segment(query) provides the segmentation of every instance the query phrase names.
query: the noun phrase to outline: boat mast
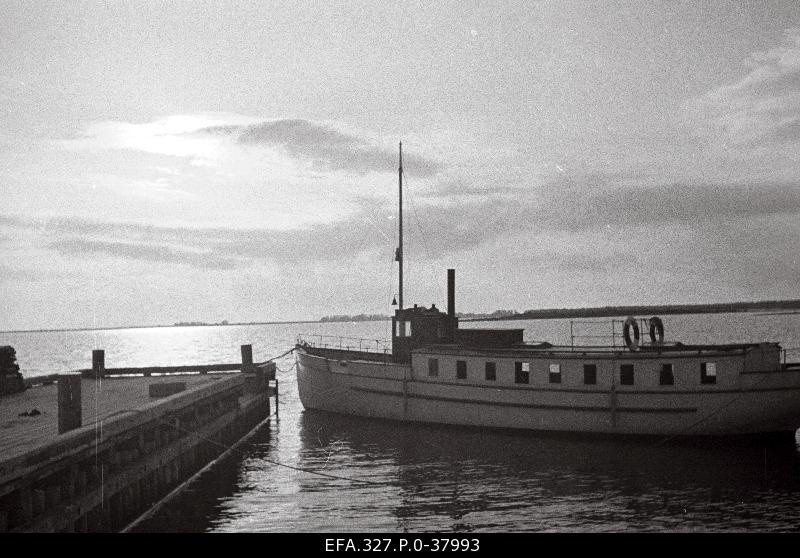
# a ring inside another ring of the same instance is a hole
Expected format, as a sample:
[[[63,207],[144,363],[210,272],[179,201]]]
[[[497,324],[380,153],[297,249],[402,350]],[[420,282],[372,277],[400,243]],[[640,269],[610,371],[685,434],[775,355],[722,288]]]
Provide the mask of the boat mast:
[[[398,172],[399,182],[399,246],[397,255],[397,259],[399,263],[399,310],[403,310],[404,306],[403,303],[403,217],[402,188],[403,180],[402,157],[402,142],[399,142],[399,168]]]

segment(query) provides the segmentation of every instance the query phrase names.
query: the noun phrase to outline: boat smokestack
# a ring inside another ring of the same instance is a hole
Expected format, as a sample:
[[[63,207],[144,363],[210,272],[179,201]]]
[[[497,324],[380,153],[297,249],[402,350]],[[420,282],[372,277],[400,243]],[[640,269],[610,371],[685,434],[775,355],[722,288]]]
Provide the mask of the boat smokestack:
[[[447,312],[449,317],[454,318],[455,316],[455,269],[448,269],[447,288]]]

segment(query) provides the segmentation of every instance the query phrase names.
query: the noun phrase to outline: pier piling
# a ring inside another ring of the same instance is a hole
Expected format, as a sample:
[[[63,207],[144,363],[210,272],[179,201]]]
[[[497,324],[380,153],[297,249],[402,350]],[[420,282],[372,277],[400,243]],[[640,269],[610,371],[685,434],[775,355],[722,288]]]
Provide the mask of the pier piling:
[[[71,430],[81,427],[82,423],[81,375],[58,375],[58,433],[62,434]]]
[[[104,350],[97,349],[92,351],[92,374],[95,379],[104,377],[105,373],[105,367]]]
[[[250,372],[253,366],[252,345],[248,344],[246,345],[241,345],[242,371],[243,372]]]

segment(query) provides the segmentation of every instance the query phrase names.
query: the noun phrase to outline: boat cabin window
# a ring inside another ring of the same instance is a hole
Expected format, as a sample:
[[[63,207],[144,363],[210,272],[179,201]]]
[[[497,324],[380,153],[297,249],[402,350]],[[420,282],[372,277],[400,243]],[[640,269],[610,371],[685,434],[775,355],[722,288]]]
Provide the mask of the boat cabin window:
[[[594,364],[584,364],[584,385],[595,385],[597,382],[597,366]]]
[[[701,364],[701,384],[716,384],[716,364],[713,362],[705,362]]]
[[[674,385],[673,365],[670,363],[663,363],[660,372],[659,385]]]
[[[439,368],[439,358],[428,358],[428,375],[432,377],[438,376]]]
[[[467,362],[459,359],[456,363],[456,375],[457,379],[467,379]]]
[[[485,379],[489,381],[496,381],[496,362],[485,362]]]
[[[528,384],[530,380],[529,376],[529,363],[515,362],[515,383],[520,384]],[[523,367],[526,363],[528,366],[527,372]]]
[[[560,364],[556,363],[551,363],[549,367],[549,383],[561,383],[561,375]]]
[[[395,322],[396,331],[394,333],[396,337],[412,337],[412,332],[411,323],[412,322],[408,321],[399,320]]]
[[[634,385],[634,364],[624,364],[620,366],[620,385]]]

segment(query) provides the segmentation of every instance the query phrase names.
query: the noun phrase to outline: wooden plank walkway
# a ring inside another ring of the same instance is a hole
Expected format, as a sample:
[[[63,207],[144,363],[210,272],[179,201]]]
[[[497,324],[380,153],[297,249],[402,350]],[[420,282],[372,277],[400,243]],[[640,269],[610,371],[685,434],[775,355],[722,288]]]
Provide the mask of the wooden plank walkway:
[[[54,442],[58,437],[58,425],[57,384],[32,387],[21,393],[0,397],[0,462],[9,460],[38,446]],[[181,376],[131,377],[105,378],[100,381],[85,379],[81,380],[82,424],[86,426],[128,409],[136,409],[157,400],[149,396],[149,384],[184,382],[187,389],[219,380],[228,375],[179,375]],[[34,416],[18,416],[37,409],[41,414]]]

